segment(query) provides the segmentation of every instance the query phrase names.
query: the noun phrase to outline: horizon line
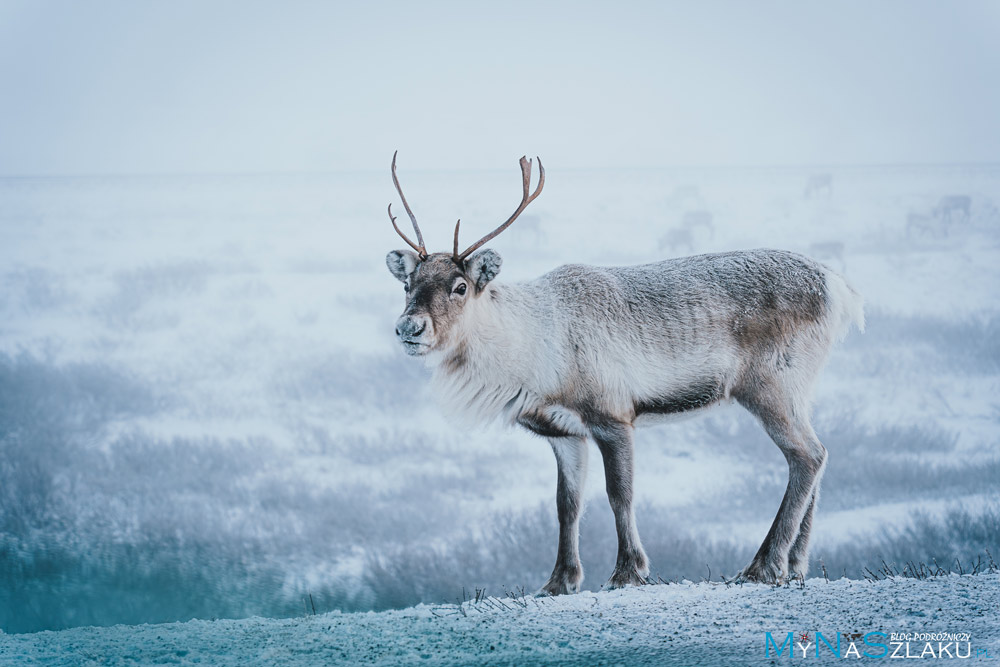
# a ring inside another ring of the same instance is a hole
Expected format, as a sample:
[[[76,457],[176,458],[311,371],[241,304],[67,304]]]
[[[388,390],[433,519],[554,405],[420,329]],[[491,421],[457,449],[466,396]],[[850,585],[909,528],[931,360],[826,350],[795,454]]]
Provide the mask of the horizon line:
[[[626,165],[614,167],[594,166],[559,167],[560,171],[578,172],[584,171],[660,171],[697,170],[751,170],[905,168],[942,168],[955,167],[978,168],[1000,168],[1000,160],[994,161],[908,162],[882,162],[776,163],[686,164],[651,166]],[[356,169],[275,170],[215,171],[151,171],[117,172],[113,171],[33,173],[0,173],[0,179],[10,180],[23,179],[115,178],[229,177],[274,176],[304,176],[381,173],[386,170],[380,168],[362,168]],[[412,172],[437,173],[486,172],[506,170],[507,167],[424,168],[408,168]]]

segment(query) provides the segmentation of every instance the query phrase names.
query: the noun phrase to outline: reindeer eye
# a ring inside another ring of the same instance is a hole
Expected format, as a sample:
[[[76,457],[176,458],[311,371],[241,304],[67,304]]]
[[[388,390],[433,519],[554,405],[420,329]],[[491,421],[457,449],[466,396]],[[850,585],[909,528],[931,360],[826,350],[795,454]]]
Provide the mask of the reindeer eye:
[[[454,289],[454,293],[461,295],[466,295],[467,287],[466,283],[462,282],[457,285]]]
[[[403,286],[405,294],[406,292],[407,294],[410,290],[410,286],[408,282],[405,282]]]

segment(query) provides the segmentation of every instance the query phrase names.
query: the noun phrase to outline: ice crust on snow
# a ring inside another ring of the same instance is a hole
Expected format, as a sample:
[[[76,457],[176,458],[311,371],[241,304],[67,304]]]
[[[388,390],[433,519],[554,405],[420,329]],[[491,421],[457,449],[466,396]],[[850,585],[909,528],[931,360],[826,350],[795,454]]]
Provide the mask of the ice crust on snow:
[[[659,585],[549,598],[493,598],[461,605],[420,605],[405,610],[346,614],[338,612],[281,620],[257,618],[98,628],[93,627],[5,636],[0,640],[0,665],[158,664],[247,665],[352,664],[368,665],[537,664],[720,665],[763,664],[767,631],[781,644],[787,633],[819,633],[835,642],[837,633],[945,632],[970,633],[973,650],[986,649],[991,657],[1000,653],[1000,574],[983,574],[975,576],[948,575],[922,580],[895,578],[876,581],[810,579],[804,587],[730,586],[714,582]],[[823,645],[818,661],[810,647],[809,660],[818,664],[839,664]]]

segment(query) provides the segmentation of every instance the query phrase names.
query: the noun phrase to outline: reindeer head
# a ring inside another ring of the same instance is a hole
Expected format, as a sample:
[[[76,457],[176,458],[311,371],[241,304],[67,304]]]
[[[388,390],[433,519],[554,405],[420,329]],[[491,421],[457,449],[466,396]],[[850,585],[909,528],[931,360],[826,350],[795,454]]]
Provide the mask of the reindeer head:
[[[455,225],[453,253],[427,253],[419,227],[401,189],[396,173],[396,154],[391,164],[393,181],[416,233],[417,243],[413,243],[398,227],[389,207],[388,211],[391,222],[396,231],[413,250],[394,250],[387,254],[386,263],[391,273],[405,285],[406,305],[396,324],[396,333],[408,354],[416,356],[447,347],[451,340],[451,335],[470,301],[480,298],[489,282],[498,275],[502,262],[500,255],[491,249],[476,250],[507,228],[540,193],[544,184],[545,172],[539,159],[540,174],[537,188],[529,195],[531,162],[524,157],[520,158],[523,186],[522,202],[506,222],[462,252],[457,251],[460,220]]]

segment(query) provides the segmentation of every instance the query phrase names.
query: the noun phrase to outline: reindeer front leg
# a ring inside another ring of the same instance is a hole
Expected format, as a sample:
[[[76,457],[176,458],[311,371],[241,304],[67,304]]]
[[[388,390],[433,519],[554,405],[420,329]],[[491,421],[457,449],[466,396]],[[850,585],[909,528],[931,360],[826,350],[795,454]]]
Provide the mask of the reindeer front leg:
[[[603,457],[608,498],[615,516],[618,539],[618,554],[615,569],[606,586],[610,589],[618,588],[628,585],[646,584],[649,570],[647,557],[642,547],[638,533],[632,504],[634,467],[633,426],[626,424],[612,422],[591,426],[591,432]]]
[[[556,563],[549,581],[542,588],[543,593],[558,595],[578,592],[584,575],[578,552],[579,530],[579,521],[583,506],[583,492],[588,460],[587,440],[583,437],[572,436],[568,437],[550,437],[549,441],[556,458],[558,470],[557,493],[556,500],[559,523],[559,539]]]

